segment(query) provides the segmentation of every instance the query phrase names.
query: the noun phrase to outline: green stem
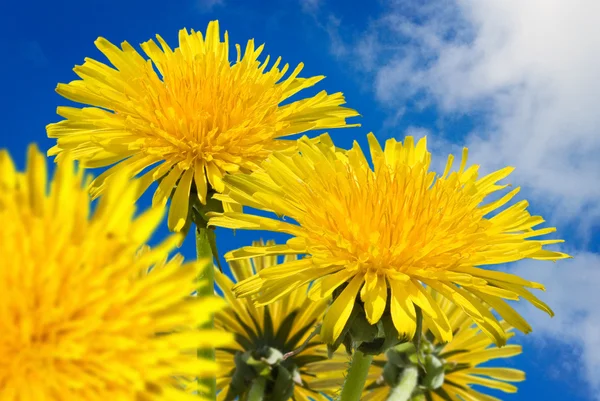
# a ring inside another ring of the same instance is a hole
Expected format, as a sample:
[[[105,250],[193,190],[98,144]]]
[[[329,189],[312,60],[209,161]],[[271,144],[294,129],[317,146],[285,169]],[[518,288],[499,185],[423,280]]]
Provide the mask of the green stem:
[[[366,355],[355,349],[346,378],[341,391],[340,401],[360,401],[361,396],[366,382],[370,366],[373,359],[373,355]]]
[[[263,401],[265,391],[266,387],[266,379],[263,377],[258,377],[253,380],[251,387],[248,394],[247,401]]]
[[[415,366],[409,366],[404,369],[401,375],[399,383],[393,388],[391,390],[388,396],[387,401],[407,401],[411,399],[413,392],[417,385],[418,381],[418,368]]]
[[[214,295],[214,277],[213,256],[210,245],[208,228],[204,227],[196,226],[196,240],[197,260],[199,261],[208,259],[205,267],[199,278],[202,285],[198,290],[198,297]],[[199,391],[199,395],[203,396],[208,399],[212,400],[216,400],[216,377],[211,377],[198,380],[201,388],[206,389]],[[215,360],[215,348],[197,349],[197,356],[200,358],[213,361]],[[214,328],[214,319],[212,319],[202,327],[211,329]]]

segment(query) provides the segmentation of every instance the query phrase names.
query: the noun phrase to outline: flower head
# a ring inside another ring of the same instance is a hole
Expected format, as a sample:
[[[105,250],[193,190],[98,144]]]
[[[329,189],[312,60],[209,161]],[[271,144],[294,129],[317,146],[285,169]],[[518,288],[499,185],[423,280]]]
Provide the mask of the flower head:
[[[58,163],[54,177],[48,187],[45,157],[32,146],[29,151],[26,172],[17,172],[6,150],[0,151],[0,256],[0,400],[23,401],[53,400],[76,401],[187,400],[192,398],[182,390],[175,376],[206,377],[216,372],[215,362],[196,359],[196,348],[220,346],[232,340],[228,334],[213,330],[196,330],[224,303],[215,297],[201,299],[189,296],[198,285],[195,281],[198,271],[196,264],[182,264],[182,257],[167,258],[178,240],[172,237],[152,250],[143,246],[162,219],[163,212],[158,208],[151,209],[134,218],[135,183],[131,184],[123,174],[115,176],[113,184],[92,212],[81,169],[78,173],[67,156]]]
[[[246,395],[252,381],[262,376],[267,382],[265,399],[285,399],[304,400],[313,399],[323,401],[328,399],[321,392],[332,395],[340,383],[332,378],[342,378],[346,367],[346,358],[340,354],[328,360],[326,348],[315,334],[316,325],[320,322],[327,303],[322,301],[312,303],[307,297],[307,285],[294,289],[276,302],[264,307],[255,307],[249,299],[236,299],[232,292],[233,282],[225,275],[216,271],[216,281],[230,307],[218,313],[215,320],[216,327],[235,334],[236,346],[217,348],[217,361],[222,370],[217,379],[217,386],[228,401],[238,396]],[[247,260],[234,261],[230,263],[231,270],[236,280],[243,280],[264,269],[277,266],[277,256],[265,256]],[[294,254],[285,258],[285,263],[298,262]],[[252,246],[265,246],[263,242],[255,242]],[[277,247],[270,240],[266,245],[272,247]]]
[[[498,400],[471,387],[475,385],[514,394],[518,389],[509,382],[519,382],[525,380],[525,372],[516,369],[496,366],[488,362],[498,359],[512,357],[521,354],[521,346],[512,344],[501,348],[495,347],[489,336],[473,325],[470,317],[457,307],[434,292],[428,291],[448,317],[454,334],[452,341],[446,344],[438,342],[426,324],[423,328],[423,342],[418,356],[411,344],[404,344],[381,355],[375,357],[369,373],[370,380],[361,401],[384,401],[389,399],[390,387],[394,387],[402,376],[407,366],[417,366],[420,358],[422,366],[419,370],[417,386],[413,393],[413,400],[425,399],[434,401],[453,400],[486,401]],[[503,322],[507,331],[511,330],[510,326]]]
[[[341,106],[345,100],[341,93],[327,94],[324,90],[315,96],[281,105],[287,99],[322,80],[323,76],[299,78],[303,65],[299,65],[286,78],[287,64],[280,69],[280,58],[268,69],[269,57],[262,63],[257,60],[264,46],[255,47],[253,40],[248,41],[244,54],[237,44],[237,62],[230,64],[228,34],[221,42],[218,21],[210,22],[205,36],[200,32],[181,30],[179,34],[179,47],[172,50],[162,38],[157,35],[161,48],[152,40],[140,45],[150,60],[144,58],[125,41],[120,49],[101,37],[94,42],[115,68],[91,59],[73,69],[81,79],[57,86],[57,92],[69,100],[93,106],[84,108],[59,107],[57,111],[66,120],[47,126],[48,136],[57,139],[57,145],[49,151],[49,155],[59,155],[66,149],[87,167],[102,167],[117,163],[93,182],[93,194],[97,195],[104,191],[115,172],[127,167],[133,175],[143,173],[139,190],[141,195],[153,181],[161,181],[153,197],[153,204],[165,204],[171,195],[173,202],[169,215],[169,228],[180,231],[188,221],[189,201],[207,202],[207,192],[222,192],[224,173],[251,172],[273,151],[295,146],[295,142],[279,138],[315,129],[346,127],[346,118],[358,115],[355,111]]]
[[[506,187],[496,183],[509,175],[512,169],[508,167],[479,178],[477,164],[466,169],[467,153],[465,149],[459,170],[451,172],[453,157],[449,157],[445,171],[441,176],[429,171],[431,154],[427,151],[425,137],[415,144],[410,136],[402,143],[390,138],[384,151],[371,133],[368,137],[374,169],[369,164],[357,143],[347,152],[337,151],[326,136],[318,144],[303,138],[299,140],[299,154],[273,154],[263,165],[264,171],[245,176],[227,176],[228,193],[220,198],[283,215],[298,223],[233,212],[213,215],[211,225],[240,229],[260,229],[284,232],[292,235],[286,246],[258,247],[231,252],[226,257],[233,260],[270,253],[309,254],[307,258],[264,270],[233,288],[239,296],[253,296],[259,304],[272,302],[297,287],[315,280],[309,295],[314,298],[327,298],[334,294],[334,301],[325,315],[321,334],[326,342],[333,343],[348,329],[347,322],[355,308],[362,308],[370,325],[391,319],[400,336],[413,337],[417,326],[417,315],[422,311],[425,321],[440,340],[451,341],[452,329],[447,317],[424,289],[431,287],[460,307],[488,334],[500,345],[505,342],[505,332],[486,304],[491,306],[511,325],[524,332],[530,331],[530,327],[503,299],[517,300],[522,297],[550,313],[549,309],[525,288],[542,289],[541,285],[504,272],[488,270],[478,266],[507,263],[527,258],[547,260],[566,258],[566,254],[543,249],[544,245],[563,241],[535,238],[556,231],[552,228],[533,229],[544,221],[541,217],[528,214],[526,201],[521,201],[501,211],[497,211],[519,192],[518,187],[493,202],[483,203],[487,196]]]

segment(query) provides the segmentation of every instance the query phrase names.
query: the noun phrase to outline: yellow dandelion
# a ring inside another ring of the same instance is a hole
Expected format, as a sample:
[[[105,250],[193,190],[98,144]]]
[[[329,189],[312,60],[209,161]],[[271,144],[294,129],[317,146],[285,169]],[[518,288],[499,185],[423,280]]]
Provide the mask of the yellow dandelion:
[[[119,48],[101,37],[94,42],[115,68],[90,59],[73,70],[82,79],[58,85],[57,92],[69,100],[93,106],[83,108],[59,107],[57,111],[66,120],[47,126],[48,137],[57,138],[57,145],[50,149],[48,155],[59,155],[66,149],[86,167],[103,167],[117,163],[94,181],[92,192],[95,196],[103,192],[116,172],[128,168],[133,176],[142,173],[139,193],[145,192],[152,182],[161,181],[153,197],[153,204],[165,205],[171,194],[173,203],[168,216],[169,228],[180,231],[188,219],[189,201],[198,201],[205,205],[213,191],[222,192],[224,173],[253,172],[271,152],[295,146],[295,142],[279,138],[315,129],[347,127],[346,118],[358,115],[356,111],[341,106],[345,102],[342,93],[328,94],[323,90],[315,96],[281,105],[289,98],[321,81],[324,77],[298,78],[304,64],[299,64],[287,78],[288,64],[280,68],[281,57],[268,69],[269,57],[262,63],[257,60],[263,50],[263,44],[256,49],[253,40],[248,41],[243,56],[240,46],[236,45],[237,61],[230,65],[228,35],[221,41],[218,21],[211,21],[204,38],[201,32],[179,31],[179,47],[172,50],[162,38],[157,35],[161,48],[151,39],[140,46],[149,58],[145,59],[127,41]]]
[[[237,299],[232,292],[233,282],[225,275],[216,271],[216,281],[229,305],[227,309],[218,313],[215,319],[216,328],[235,334],[236,345],[217,348],[216,358],[221,370],[217,378],[217,387],[220,391],[218,400],[232,400],[236,397],[247,397],[253,384],[263,392],[265,399],[305,401],[313,400],[328,401],[324,394],[332,395],[339,385],[345,371],[347,358],[339,355],[329,360],[327,356],[327,349],[315,333],[316,324],[320,323],[327,301],[311,302],[307,297],[307,285],[298,287],[277,301],[265,307],[256,307],[247,299]],[[236,280],[243,280],[264,269],[277,266],[277,256],[272,255],[230,262],[230,267]],[[284,263],[292,263],[298,260],[294,254],[285,258]],[[275,247],[274,242],[268,241],[265,246]],[[264,246],[263,242],[255,242],[252,246]]]
[[[196,330],[198,326],[209,320],[211,314],[224,305],[218,297],[195,298],[189,295],[196,289],[197,264],[183,264],[180,255],[168,260],[169,252],[175,247],[177,239],[172,237],[150,251],[143,246],[162,219],[163,211],[155,207],[134,218],[134,198],[136,189],[123,174],[115,176],[113,183],[99,203],[91,208],[82,172],[76,171],[68,156],[58,163],[54,177],[48,186],[45,156],[30,146],[26,172],[17,172],[7,151],[0,150],[0,256],[0,389],[0,401],[78,401],[187,400],[198,399],[184,392],[175,380],[176,376],[206,377],[216,373],[216,363],[196,358],[196,348],[223,346],[232,336],[215,330]]]
[[[286,216],[284,221],[260,216],[231,212],[214,215],[209,224],[236,229],[259,229],[283,232],[293,236],[286,245],[247,248],[229,253],[226,257],[232,260],[273,253],[290,254],[307,253],[309,257],[264,270],[238,284],[234,289],[237,295],[254,297],[259,304],[268,303],[309,282],[315,281],[308,296],[315,298],[335,297],[325,316],[321,333],[326,342],[333,343],[348,329],[347,322],[354,309],[363,309],[369,324],[375,325],[383,319],[391,319],[400,337],[414,337],[420,312],[439,340],[452,340],[452,330],[447,317],[423,288],[429,286],[460,307],[488,334],[499,344],[505,343],[505,332],[486,304],[491,306],[511,325],[524,332],[530,332],[530,326],[503,299],[516,300],[522,297],[551,314],[550,310],[526,288],[544,289],[541,285],[504,272],[485,269],[478,266],[508,263],[525,258],[551,260],[566,258],[566,254],[543,249],[545,245],[563,241],[534,238],[553,232],[554,228],[533,229],[544,221],[542,217],[529,215],[527,201],[520,201],[502,211],[498,210],[519,192],[519,187],[489,203],[482,202],[487,196],[506,187],[496,183],[509,175],[513,169],[508,167],[480,178],[477,164],[466,168],[467,152],[465,148],[459,170],[451,172],[453,156],[449,156],[445,171],[441,176],[429,171],[431,154],[427,151],[425,137],[415,145],[411,136],[402,143],[390,138],[383,151],[373,134],[368,135],[374,171],[356,142],[348,152],[336,151],[327,136],[318,144],[303,138],[299,140],[299,154],[274,154],[263,164],[264,172],[226,177],[229,193],[221,198]]]
[[[499,399],[476,390],[471,386],[475,385],[485,388],[498,390],[508,393],[516,393],[517,387],[510,383],[525,380],[525,372],[513,368],[497,367],[488,362],[503,358],[509,358],[521,354],[521,346],[512,344],[501,348],[496,347],[488,336],[472,324],[471,318],[460,309],[437,294],[429,292],[436,300],[448,318],[454,334],[453,340],[446,344],[436,341],[432,331],[425,324],[423,332],[424,342],[421,348],[423,368],[418,368],[417,386],[412,393],[413,400],[421,399],[431,401],[463,400],[468,401],[499,401]],[[375,357],[369,373],[370,380],[361,401],[384,401],[389,400],[391,389],[406,371],[406,366],[418,366],[417,354],[410,347],[402,346],[405,351],[401,352],[394,349],[388,351],[387,355],[380,355]],[[511,330],[510,326],[503,322],[507,332]],[[510,332],[509,337],[514,334]]]

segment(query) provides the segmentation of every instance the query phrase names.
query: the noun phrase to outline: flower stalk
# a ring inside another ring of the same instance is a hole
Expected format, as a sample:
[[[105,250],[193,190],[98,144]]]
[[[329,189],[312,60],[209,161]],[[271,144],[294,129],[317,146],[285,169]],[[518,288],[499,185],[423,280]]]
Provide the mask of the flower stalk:
[[[206,261],[206,264],[199,278],[199,286],[197,291],[198,297],[212,296],[214,293],[214,282],[215,280],[213,262],[213,255],[209,238],[210,233],[208,228],[196,224],[196,248],[198,261]],[[216,377],[210,377],[199,380],[199,395],[212,400],[216,399]],[[197,357],[203,359],[213,361],[215,360],[215,348],[197,349]],[[202,328],[214,329],[214,316]]]
[[[359,401],[368,376],[369,368],[373,359],[373,355],[367,355],[357,350],[355,350],[353,354],[349,369],[342,388],[339,401]]]
[[[418,368],[415,366],[407,366],[401,374],[400,380],[396,386],[392,388],[388,396],[387,401],[409,401],[418,382]]]

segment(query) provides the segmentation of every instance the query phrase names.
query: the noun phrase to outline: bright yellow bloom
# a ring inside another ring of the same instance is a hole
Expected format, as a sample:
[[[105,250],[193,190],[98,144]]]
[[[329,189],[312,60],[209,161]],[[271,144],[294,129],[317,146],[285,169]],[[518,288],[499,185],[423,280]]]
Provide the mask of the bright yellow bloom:
[[[521,354],[521,346],[512,344],[501,348],[495,347],[489,337],[472,324],[470,317],[454,305],[435,293],[432,294],[448,318],[454,334],[453,340],[449,343],[443,344],[433,340],[432,344],[436,357],[442,361],[446,369],[443,385],[439,388],[424,391],[430,395],[429,401],[444,401],[444,393],[448,396],[450,400],[481,401],[499,401],[498,399],[475,390],[470,386],[475,385],[503,391],[509,393],[515,393],[518,389],[508,382],[519,382],[525,380],[525,375],[523,371],[511,368],[495,367],[486,362],[501,358],[508,358]],[[361,401],[384,401],[388,399],[390,388],[385,385],[383,376],[383,367],[386,362],[386,355],[380,355],[375,357],[369,373],[372,380],[366,391]],[[433,337],[426,324],[423,329],[423,337]],[[421,370],[419,382],[422,387],[426,387],[424,380],[425,371]],[[502,323],[507,330],[512,330],[508,324]],[[509,338],[514,334],[510,331]],[[478,366],[485,363],[485,367]]]
[[[422,310],[425,320],[441,341],[452,340],[452,330],[446,316],[424,290],[424,286],[431,287],[462,308],[488,334],[499,344],[505,343],[505,332],[485,304],[491,305],[508,323],[527,333],[531,328],[503,299],[517,300],[521,296],[549,313],[552,312],[525,288],[543,289],[541,285],[504,272],[487,270],[476,266],[507,263],[526,258],[549,260],[563,259],[569,255],[543,249],[544,245],[563,241],[531,239],[553,232],[554,228],[533,229],[545,220],[527,213],[527,201],[520,201],[500,212],[497,211],[519,192],[519,187],[491,203],[482,203],[485,197],[508,186],[496,184],[513,170],[510,166],[479,179],[476,165],[466,168],[467,152],[465,148],[459,170],[451,172],[453,157],[449,157],[445,171],[441,176],[429,171],[431,154],[427,151],[425,137],[416,144],[408,136],[403,144],[390,138],[383,151],[373,134],[368,135],[374,171],[370,166],[357,143],[347,152],[336,151],[327,136],[318,144],[303,138],[299,140],[299,153],[293,155],[273,154],[263,165],[265,172],[225,177],[230,191],[221,198],[286,216],[286,222],[259,216],[230,212],[211,218],[212,225],[238,229],[259,229],[283,232],[293,236],[285,246],[245,248],[225,256],[232,260],[270,253],[298,254],[307,253],[310,257],[265,270],[234,287],[237,295],[254,297],[259,304],[269,303],[298,287],[314,280],[309,296],[319,298],[337,296],[325,315],[321,334],[326,342],[333,343],[342,332],[356,302],[363,306],[369,324],[376,324],[385,313],[390,313],[398,333],[412,338],[416,329],[416,305]]]
[[[145,59],[125,41],[120,49],[101,37],[94,43],[116,68],[88,59],[74,70],[81,79],[57,86],[57,92],[69,100],[93,106],[85,108],[59,107],[56,112],[67,120],[47,126],[48,136],[57,139],[57,144],[47,154],[60,156],[61,151],[73,149],[72,156],[88,167],[102,167],[118,163],[96,179],[93,185],[93,194],[98,195],[104,191],[114,173],[126,167],[131,169],[131,175],[143,173],[141,177],[140,194],[146,190],[152,182],[161,180],[152,203],[165,205],[175,188],[168,221],[171,229],[178,231],[183,228],[187,218],[190,193],[204,205],[212,191],[223,191],[223,174],[254,171],[272,151],[290,148],[295,142],[279,138],[315,129],[347,127],[346,118],[358,115],[356,111],[339,106],[345,103],[342,93],[328,94],[323,90],[315,96],[280,105],[299,92],[314,85],[325,77],[297,78],[304,65],[299,65],[284,79],[289,65],[279,68],[280,58],[268,69],[269,57],[262,63],[257,60],[264,47],[255,48],[253,40],[248,41],[244,54],[237,44],[237,62],[230,64],[228,34],[221,42],[218,21],[209,23],[205,38],[201,32],[181,30],[179,34],[179,48],[172,50],[161,37],[156,35],[162,49],[152,40],[140,45],[150,60]]]
[[[124,174],[115,176],[113,183],[99,203],[91,207],[81,171],[77,172],[68,156],[59,162],[48,193],[46,158],[32,146],[29,151],[26,172],[17,172],[6,150],[0,150],[0,256],[0,401],[72,401],[197,400],[180,389],[173,377],[180,375],[203,377],[216,373],[216,363],[197,359],[195,348],[223,346],[232,336],[215,330],[195,330],[224,304],[218,297],[200,299],[190,296],[197,286],[195,281],[198,271],[196,264],[182,265],[182,257],[167,258],[179,239],[172,237],[150,251],[143,246],[162,219],[163,211],[159,208],[151,209],[134,218],[136,183],[130,183]]]
[[[267,391],[266,395],[270,395],[278,377],[281,382],[293,387],[292,399],[296,401],[309,401],[309,397],[314,400],[325,401],[329,400],[321,392],[331,395],[338,389],[347,366],[347,358],[339,353],[332,359],[327,359],[327,349],[317,337],[311,338],[316,326],[322,319],[323,313],[327,306],[327,301],[312,302],[307,296],[308,285],[301,286],[288,293],[276,302],[264,307],[255,307],[249,299],[237,299],[232,292],[233,282],[225,275],[216,271],[216,281],[229,305],[226,310],[218,313],[215,320],[216,327],[236,335],[236,346],[217,348],[217,362],[223,369],[217,379],[217,387],[221,391],[218,398],[222,401],[228,394],[232,397],[248,393],[249,382],[242,382],[241,391],[236,393],[235,380],[236,365],[235,356],[244,354],[251,355],[255,361],[272,354],[273,361],[269,368]],[[245,279],[266,268],[277,266],[277,255],[253,258],[252,262],[248,259],[230,262],[231,271],[237,281]],[[307,346],[282,362],[280,356],[300,348],[308,340]],[[283,263],[289,263],[297,261],[296,255],[288,255]],[[278,371],[282,368],[291,375],[290,381],[286,382],[283,374]],[[255,242],[252,246],[263,246],[263,242]],[[275,244],[269,241],[266,245],[271,247]]]

